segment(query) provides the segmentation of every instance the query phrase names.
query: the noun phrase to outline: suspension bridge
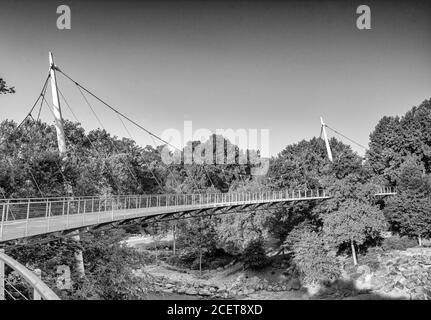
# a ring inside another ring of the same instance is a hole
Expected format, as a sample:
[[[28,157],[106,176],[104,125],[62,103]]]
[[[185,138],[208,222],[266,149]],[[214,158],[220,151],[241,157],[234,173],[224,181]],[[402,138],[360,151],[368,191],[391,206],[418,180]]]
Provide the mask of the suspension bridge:
[[[55,299],[59,298],[35,274],[1,251],[9,242],[34,237],[76,234],[80,230],[97,229],[107,227],[118,227],[134,224],[144,225],[155,222],[202,216],[275,209],[280,208],[291,202],[304,201],[321,201],[331,198],[331,193],[324,189],[291,189],[272,191],[213,193],[202,192],[190,194],[177,194],[86,196],[77,197],[70,195],[64,197],[8,198],[0,199],[0,300],[6,297],[19,298],[22,293],[17,289],[20,295],[10,293],[17,288],[6,280],[3,273],[5,264],[15,270],[34,290],[33,299]],[[54,63],[50,53],[50,69],[41,94],[27,116],[31,115],[39,100],[44,101],[48,81],[51,80],[53,101],[52,112],[54,116],[60,155],[65,158],[66,146],[59,94],[65,98],[57,86],[56,71],[62,74],[76,85],[81,93],[85,91],[117,114],[146,132],[152,137],[169,144],[107,103],[59,69]],[[394,188],[379,188],[375,195],[381,197],[395,194]],[[328,152],[328,158],[332,159],[324,123],[322,119],[322,127]],[[85,102],[91,107],[84,95]]]

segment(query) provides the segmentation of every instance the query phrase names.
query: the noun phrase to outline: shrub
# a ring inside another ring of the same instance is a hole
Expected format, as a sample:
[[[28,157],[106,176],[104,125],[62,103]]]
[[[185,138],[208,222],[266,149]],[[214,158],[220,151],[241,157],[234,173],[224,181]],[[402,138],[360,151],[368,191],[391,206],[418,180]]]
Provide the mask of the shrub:
[[[411,238],[405,237],[401,237],[397,235],[395,235],[384,239],[382,243],[382,249],[386,251],[395,250],[405,250],[409,248],[417,246],[417,240]]]
[[[243,253],[243,257],[244,265],[249,268],[255,270],[260,269],[268,265],[268,259],[265,252],[263,240],[262,238],[258,238],[250,241],[246,247]]]
[[[293,262],[298,270],[303,281],[307,283],[311,283],[331,281],[337,279],[340,275],[340,268],[336,259],[335,256],[331,256],[329,249],[325,245],[323,238],[319,233],[306,229],[301,235],[297,234],[299,237],[297,241],[292,245],[293,257]]]

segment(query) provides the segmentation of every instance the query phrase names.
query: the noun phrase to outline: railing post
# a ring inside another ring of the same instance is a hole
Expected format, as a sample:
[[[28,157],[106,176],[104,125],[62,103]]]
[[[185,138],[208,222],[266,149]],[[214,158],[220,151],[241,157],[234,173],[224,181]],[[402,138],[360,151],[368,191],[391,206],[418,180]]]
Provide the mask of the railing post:
[[[33,289],[33,300],[41,300],[41,297],[39,293],[36,289]],[[33,271],[40,280],[41,278],[41,270],[39,269],[37,269]]]
[[[27,237],[28,233],[28,226],[29,222],[30,208],[30,199],[28,199],[27,209],[26,218],[26,225],[25,234]]]
[[[48,204],[48,209],[47,224],[47,230],[49,233],[50,228],[50,224],[51,208],[51,202],[47,202]]]
[[[84,211],[82,215],[82,225],[86,224],[85,223],[85,210],[86,200],[84,200]],[[80,200],[78,200],[79,202],[80,204]]]
[[[5,221],[8,221],[9,205],[10,201],[9,199],[6,204],[6,216]]]
[[[2,205],[2,215],[1,219],[0,234],[0,240],[4,239],[3,238],[3,228],[4,224],[5,212],[6,205],[4,202]]]
[[[0,301],[5,300],[5,265],[4,261],[0,259]],[[4,249],[0,249],[0,254],[4,254]],[[3,207],[5,206],[4,204]],[[3,210],[4,212],[4,209]]]
[[[67,209],[66,224],[66,228],[70,227],[69,226],[69,222],[70,206],[70,200],[67,200]]]
[[[115,199],[111,198],[111,205],[112,203],[111,208],[111,221],[115,220],[114,219],[114,209],[113,200]],[[106,204],[106,200],[105,198],[105,202]],[[105,209],[106,211],[106,208]]]
[[[97,214],[97,220],[99,224],[100,222],[100,199],[99,202],[99,208]],[[93,202],[94,204],[94,200],[93,198]],[[95,211],[93,210],[92,210],[93,212]]]

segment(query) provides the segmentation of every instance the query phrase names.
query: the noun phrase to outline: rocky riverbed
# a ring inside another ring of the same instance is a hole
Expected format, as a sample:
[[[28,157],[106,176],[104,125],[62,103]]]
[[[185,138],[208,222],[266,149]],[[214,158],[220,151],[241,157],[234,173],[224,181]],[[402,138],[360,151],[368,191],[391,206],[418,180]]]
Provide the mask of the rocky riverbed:
[[[164,264],[146,266],[137,272],[149,274],[154,278],[154,288],[156,293],[167,294],[181,294],[203,298],[214,299],[245,299],[260,292],[284,292],[291,296],[296,296],[302,294],[300,291],[301,287],[299,280],[283,276],[281,271],[276,275],[272,277],[275,281],[269,280],[263,277],[254,276],[246,272],[242,272],[242,266],[238,264],[225,269],[221,269],[206,274],[202,277],[184,270],[173,270],[173,268]]]
[[[359,299],[431,299],[431,248],[411,248],[404,251],[377,252],[362,260],[362,264],[355,267],[344,267],[342,278],[326,286],[309,286],[302,284],[292,272],[268,270],[259,274],[243,271],[240,264],[208,272],[201,276],[194,272],[178,269],[165,264],[148,265],[137,271],[151,275],[154,279],[154,285],[155,293],[169,296],[202,299]]]
[[[374,264],[376,261],[378,266],[373,268],[373,263],[366,264],[362,265],[357,268],[357,273],[361,275],[355,279],[355,285],[360,289],[369,290],[373,293],[387,298],[408,299],[431,299],[431,248],[410,248],[404,251],[395,250],[387,253],[379,253],[375,254]]]

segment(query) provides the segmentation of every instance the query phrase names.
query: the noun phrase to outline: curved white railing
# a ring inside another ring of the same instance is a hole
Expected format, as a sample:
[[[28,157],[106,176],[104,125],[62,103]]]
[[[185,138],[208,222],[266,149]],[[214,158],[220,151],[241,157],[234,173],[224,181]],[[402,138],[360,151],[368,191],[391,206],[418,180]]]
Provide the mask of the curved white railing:
[[[0,250],[0,300],[8,299],[15,300],[21,299],[28,300],[32,299],[37,300],[43,299],[46,300],[60,300],[58,296],[34,273],[18,262]],[[5,265],[6,265],[13,269],[33,290],[32,296],[29,297],[26,293],[16,288],[16,286],[7,280],[5,276]]]

